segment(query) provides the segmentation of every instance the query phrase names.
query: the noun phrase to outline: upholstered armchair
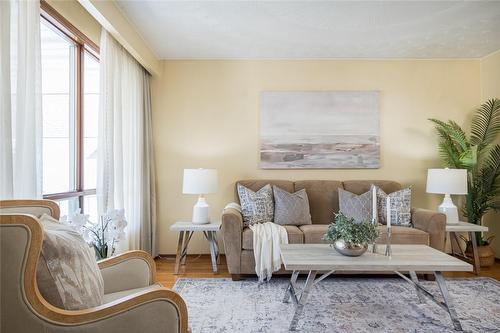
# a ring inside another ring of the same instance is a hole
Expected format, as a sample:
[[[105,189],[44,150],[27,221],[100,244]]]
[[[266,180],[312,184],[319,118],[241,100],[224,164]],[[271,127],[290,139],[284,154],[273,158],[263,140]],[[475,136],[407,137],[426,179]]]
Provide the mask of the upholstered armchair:
[[[0,202],[1,292],[1,304],[0,329],[1,333],[28,332],[32,333],[41,332],[121,332],[188,332],[187,307],[182,298],[175,292],[155,283],[155,264],[150,255],[141,251],[132,251],[98,262],[104,281],[104,304],[83,310],[64,310],[51,305],[42,297],[37,285],[36,274],[43,238],[43,229],[38,219],[44,212],[59,220],[59,206],[50,200],[9,200]]]

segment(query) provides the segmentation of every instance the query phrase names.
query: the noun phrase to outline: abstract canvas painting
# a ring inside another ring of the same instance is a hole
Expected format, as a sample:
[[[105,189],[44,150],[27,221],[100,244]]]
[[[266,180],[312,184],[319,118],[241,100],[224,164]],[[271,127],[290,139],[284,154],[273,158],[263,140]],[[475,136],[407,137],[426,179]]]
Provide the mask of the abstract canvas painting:
[[[261,93],[260,142],[260,167],[264,169],[319,169],[342,168],[378,168],[380,163],[379,152],[379,91],[266,91]]]

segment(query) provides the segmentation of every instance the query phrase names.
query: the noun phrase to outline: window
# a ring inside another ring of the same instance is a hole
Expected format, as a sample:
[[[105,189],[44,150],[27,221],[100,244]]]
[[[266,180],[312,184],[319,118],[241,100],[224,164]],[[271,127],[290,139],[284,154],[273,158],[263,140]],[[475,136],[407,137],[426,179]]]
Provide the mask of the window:
[[[42,101],[43,125],[43,193],[45,198],[58,201],[61,209],[61,215],[67,215],[80,207],[84,213],[89,214],[92,221],[96,221],[97,216],[96,187],[97,162],[96,158],[99,97],[99,62],[97,46],[55,11],[55,10],[42,0],[41,29]]]
[[[75,170],[76,158],[76,115],[75,64],[76,44],[54,31],[46,21],[42,20],[41,29],[42,88],[43,132],[43,194],[51,194],[69,192],[76,189],[76,174]]]

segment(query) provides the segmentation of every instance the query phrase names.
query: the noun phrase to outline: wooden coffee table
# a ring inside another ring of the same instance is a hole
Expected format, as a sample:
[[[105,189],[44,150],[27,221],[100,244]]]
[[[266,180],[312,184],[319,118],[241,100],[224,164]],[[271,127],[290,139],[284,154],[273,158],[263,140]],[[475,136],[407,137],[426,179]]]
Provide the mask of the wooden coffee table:
[[[448,312],[456,330],[463,330],[453,306],[453,302],[446,285],[442,272],[451,271],[473,271],[472,265],[425,245],[392,245],[392,257],[385,256],[385,245],[378,245],[377,253],[367,252],[359,257],[348,257],[340,254],[327,244],[282,244],[281,249],[281,257],[286,270],[293,271],[291,279],[282,302],[287,302],[291,297],[296,305],[294,315],[290,325],[290,330],[295,330],[312,287],[336,271],[369,272],[394,272],[415,287],[420,301],[425,296],[431,299]],[[440,301],[429,291],[419,283],[416,272],[433,272],[440,290],[445,302]],[[303,287],[297,286],[297,278],[301,271],[307,271],[308,275]],[[401,272],[409,272],[410,278],[406,276]],[[318,272],[324,272],[321,276],[317,277]]]

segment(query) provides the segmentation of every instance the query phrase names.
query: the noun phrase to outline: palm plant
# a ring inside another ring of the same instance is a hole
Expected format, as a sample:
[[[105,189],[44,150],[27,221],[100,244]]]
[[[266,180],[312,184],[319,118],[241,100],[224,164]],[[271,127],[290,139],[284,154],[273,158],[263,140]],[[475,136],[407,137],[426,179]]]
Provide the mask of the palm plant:
[[[482,217],[490,210],[500,211],[500,99],[491,99],[482,105],[475,113],[472,118],[470,136],[455,122],[451,120],[445,122],[435,119],[428,119],[434,123],[439,137],[438,149],[442,160],[445,167],[468,169],[468,193],[462,211],[470,223],[481,224]],[[489,243],[477,232],[479,246]]]

